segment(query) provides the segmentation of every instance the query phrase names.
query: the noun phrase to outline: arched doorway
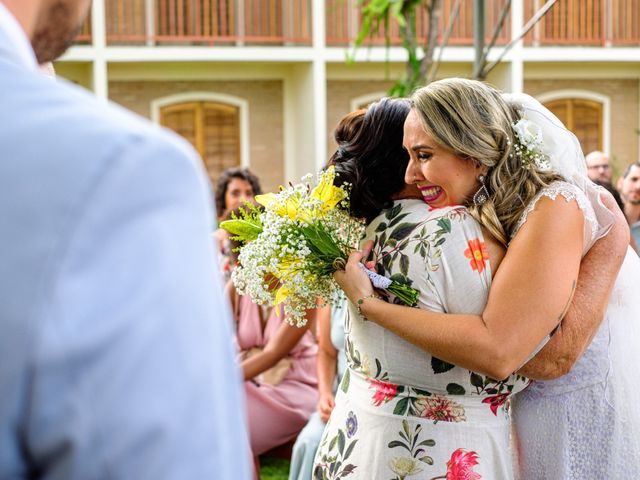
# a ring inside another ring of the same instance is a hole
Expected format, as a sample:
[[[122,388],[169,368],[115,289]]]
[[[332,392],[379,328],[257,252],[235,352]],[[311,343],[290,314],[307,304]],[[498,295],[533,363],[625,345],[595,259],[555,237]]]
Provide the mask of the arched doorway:
[[[577,137],[585,154],[597,150],[606,150],[604,139],[604,126],[603,103],[596,100],[581,98],[558,98],[544,102],[544,105],[556,115]]]
[[[160,106],[159,123],[173,130],[182,136],[191,143],[201,156],[211,179],[214,183],[225,168],[240,166],[241,162],[240,129],[240,110],[238,106],[212,101],[191,101]]]

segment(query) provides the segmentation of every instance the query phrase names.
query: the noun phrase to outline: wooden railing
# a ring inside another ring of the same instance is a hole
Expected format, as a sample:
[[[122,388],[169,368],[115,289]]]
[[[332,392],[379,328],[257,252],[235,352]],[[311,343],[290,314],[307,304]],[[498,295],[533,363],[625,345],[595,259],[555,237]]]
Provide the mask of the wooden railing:
[[[265,44],[288,45],[311,45],[311,0],[105,0],[107,44],[214,45]]]
[[[85,45],[90,44],[92,40],[91,27],[91,15],[89,14],[85,20],[82,26],[80,31],[76,37],[75,42],[76,44]]]
[[[107,45],[311,45],[311,0],[105,0]],[[559,0],[524,39],[526,46],[576,45],[587,46],[617,46],[640,45],[640,0]],[[359,32],[361,18],[357,0],[326,0],[326,42],[328,46],[345,46],[351,44]],[[464,0],[448,43],[452,45],[473,45],[472,0]],[[485,29],[489,39],[506,0],[486,0]],[[524,0],[524,24],[544,4],[546,0]],[[444,0],[442,17],[439,27],[440,37],[448,23],[455,0]],[[78,44],[91,43],[91,25],[88,17],[77,39]],[[424,43],[428,18],[422,11],[417,19],[418,38]],[[497,44],[506,44],[512,36],[509,16],[498,37]],[[391,45],[401,45],[398,25],[392,22],[390,30]],[[365,44],[370,45],[384,45],[385,33],[380,29]]]
[[[361,12],[357,0],[326,0],[326,43],[330,46],[350,45],[357,36],[360,28]],[[473,3],[469,0],[463,0],[448,43],[450,45],[471,45],[473,41]],[[485,16],[487,40],[491,38],[495,26],[498,22],[501,10],[508,0],[487,0]],[[443,0],[442,18],[439,23],[439,37],[441,38],[449,22],[451,14],[455,4],[455,0]],[[416,21],[417,36],[421,44],[424,44],[428,26],[428,17],[424,9],[420,9]],[[511,37],[510,16],[507,17],[497,39],[497,44],[506,44]],[[401,45],[400,29],[396,21],[391,21],[389,38],[392,45]],[[385,32],[381,26],[375,34],[366,40],[365,45],[383,45],[385,41]]]
[[[625,45],[640,45],[640,0],[560,0],[552,7],[525,38],[525,45],[590,45],[594,46]],[[529,19],[545,2],[541,0],[525,0],[525,19]]]

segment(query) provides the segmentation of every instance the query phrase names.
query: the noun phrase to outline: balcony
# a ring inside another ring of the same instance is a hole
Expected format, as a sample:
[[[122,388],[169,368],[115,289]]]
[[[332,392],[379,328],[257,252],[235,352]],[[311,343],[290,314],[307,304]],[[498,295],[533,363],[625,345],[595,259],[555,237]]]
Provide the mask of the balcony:
[[[640,45],[640,0],[561,0],[554,5],[525,38],[525,45],[536,46],[636,46]],[[544,2],[540,0],[525,0],[525,18],[530,18],[534,13]]]
[[[282,45],[291,46],[311,44],[311,0],[105,0],[106,45],[154,45],[205,46],[222,45],[231,46],[254,45]],[[90,33],[89,27],[84,26],[82,40]]]
[[[312,42],[312,0],[105,0],[106,45],[251,46],[263,45],[282,46],[310,46]],[[640,46],[640,0],[559,0],[524,39],[525,46]],[[330,47],[343,47],[351,45],[358,34],[361,17],[358,0],[326,0],[326,44]],[[454,24],[448,44],[452,46],[470,46],[473,42],[473,26],[472,1],[464,0]],[[506,0],[485,0],[487,41],[492,34]],[[545,0],[524,0],[524,24],[544,4]],[[440,38],[448,24],[455,0],[444,0],[442,18],[439,25]],[[509,15],[497,37],[497,45],[506,44],[512,35]],[[417,17],[417,37],[424,43],[428,19],[423,11]],[[80,44],[91,44],[91,25],[88,19],[76,41]],[[393,21],[390,27],[390,45],[402,45],[398,25]],[[373,46],[385,44],[385,36],[382,28],[364,43]]]
[[[361,10],[358,6],[358,0],[326,0],[326,42],[328,46],[346,46],[351,44],[358,35],[361,18]],[[457,46],[468,46],[473,44],[473,3],[469,1],[463,1],[448,41],[448,45]],[[487,42],[491,37],[495,26],[498,22],[501,11],[507,0],[486,0],[485,7]],[[440,38],[447,27],[456,0],[444,0],[442,14],[438,29]],[[423,8],[419,13],[416,20],[417,25],[416,32],[420,44],[424,44],[428,27],[428,18]],[[511,37],[510,16],[508,15],[496,41],[497,44],[506,44]],[[365,45],[372,46],[385,45],[385,38],[383,26],[378,31],[365,41]],[[392,46],[402,45],[399,26],[393,21],[390,26],[389,39]]]

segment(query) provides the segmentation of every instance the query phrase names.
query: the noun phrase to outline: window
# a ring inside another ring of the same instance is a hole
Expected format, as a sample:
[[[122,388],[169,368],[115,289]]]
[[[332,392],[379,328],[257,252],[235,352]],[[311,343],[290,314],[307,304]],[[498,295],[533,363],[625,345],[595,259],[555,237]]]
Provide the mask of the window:
[[[160,108],[160,123],[178,133],[191,143],[201,156],[211,179],[215,183],[223,170],[230,167],[236,167],[240,165],[240,122],[239,107],[218,102],[202,101],[194,101],[167,105]]]
[[[592,100],[573,98],[566,98],[546,102],[545,106],[555,114],[577,137],[585,154],[595,150],[603,150],[603,107],[602,103]]]

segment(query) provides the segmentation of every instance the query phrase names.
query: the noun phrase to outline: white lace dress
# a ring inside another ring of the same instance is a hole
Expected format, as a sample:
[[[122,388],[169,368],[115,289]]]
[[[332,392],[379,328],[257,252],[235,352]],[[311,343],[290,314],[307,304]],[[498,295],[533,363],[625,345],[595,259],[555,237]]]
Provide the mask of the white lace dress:
[[[629,250],[611,296],[606,316],[590,346],[569,374],[552,381],[534,382],[520,395],[514,396],[512,413],[522,480],[607,479],[637,478],[640,474],[640,348],[640,295],[637,290],[640,280],[640,261],[634,251]],[[585,253],[592,246],[595,217],[590,204],[579,189],[565,182],[556,182],[539,194],[521,220],[522,225],[540,197],[546,196],[555,200],[560,196],[569,201],[576,200],[585,216]]]

